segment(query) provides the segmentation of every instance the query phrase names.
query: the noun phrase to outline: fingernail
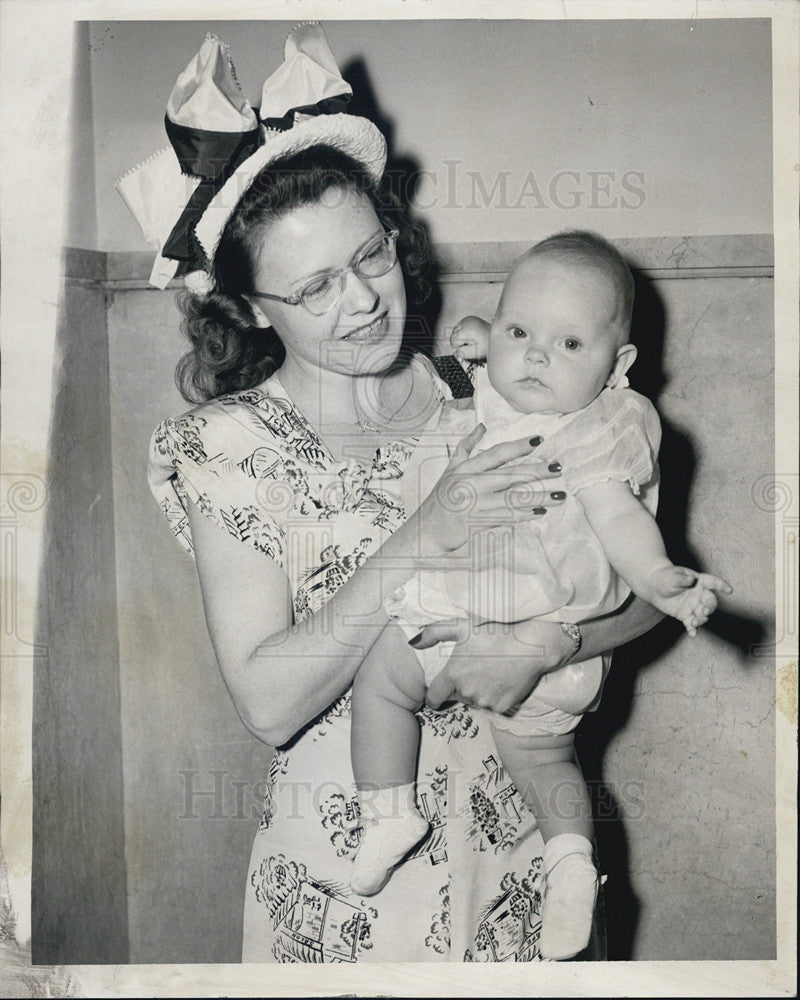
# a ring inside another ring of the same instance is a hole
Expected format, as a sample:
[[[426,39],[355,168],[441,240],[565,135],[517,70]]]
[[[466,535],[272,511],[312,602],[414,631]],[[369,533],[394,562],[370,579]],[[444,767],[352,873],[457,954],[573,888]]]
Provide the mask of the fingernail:
[[[536,507],[531,510],[534,515],[542,515],[546,514],[546,508],[542,507]]]
[[[556,461],[548,465],[548,471],[555,473],[561,472],[562,468],[561,463]]]
[[[418,645],[422,638],[422,633],[419,633],[413,637],[409,641],[408,639],[408,644],[414,646]]]
[[[536,447],[542,443],[543,439],[541,436],[535,436],[530,439],[529,443],[531,447]]]
[[[555,491],[550,493],[551,499],[555,501],[560,501],[566,499],[566,493],[563,491]]]

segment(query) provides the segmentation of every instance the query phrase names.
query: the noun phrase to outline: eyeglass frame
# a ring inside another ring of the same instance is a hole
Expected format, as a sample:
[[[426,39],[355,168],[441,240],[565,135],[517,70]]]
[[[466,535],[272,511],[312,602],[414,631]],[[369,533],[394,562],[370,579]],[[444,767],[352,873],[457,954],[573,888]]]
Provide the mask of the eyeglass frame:
[[[377,278],[389,273],[397,263],[396,243],[399,236],[399,230],[391,229],[377,235],[358,250],[349,264],[341,268],[321,272],[315,277],[310,277],[299,291],[288,297],[256,291],[251,291],[246,294],[255,297],[280,302],[290,305],[302,305],[308,313],[314,316],[321,316],[331,311],[339,303],[344,293],[345,287],[344,276],[351,270],[363,279]],[[303,293],[306,288],[322,278],[336,278],[340,280],[340,290],[333,302],[321,313],[314,313],[303,300]],[[361,262],[371,249],[386,238],[390,238],[390,245],[394,252],[394,259],[391,265],[384,271],[379,274],[371,275],[364,274],[358,269]]]

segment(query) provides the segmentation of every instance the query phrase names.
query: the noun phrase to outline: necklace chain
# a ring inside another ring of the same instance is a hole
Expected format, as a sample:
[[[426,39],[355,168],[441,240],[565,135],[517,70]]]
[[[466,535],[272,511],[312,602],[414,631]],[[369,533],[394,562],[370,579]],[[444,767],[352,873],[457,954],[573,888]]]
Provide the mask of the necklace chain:
[[[380,425],[376,425],[368,420],[363,420],[358,416],[354,417],[356,422],[363,432],[368,432],[379,433],[386,429],[387,427],[407,404],[414,390],[415,382],[413,372],[409,366],[410,387],[408,392],[399,405]]]

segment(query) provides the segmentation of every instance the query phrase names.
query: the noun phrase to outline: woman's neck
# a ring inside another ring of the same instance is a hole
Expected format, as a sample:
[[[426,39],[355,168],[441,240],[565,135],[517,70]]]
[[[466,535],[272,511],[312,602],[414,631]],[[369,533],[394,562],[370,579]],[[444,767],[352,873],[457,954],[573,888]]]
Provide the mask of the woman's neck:
[[[279,380],[294,404],[311,424],[323,433],[327,428],[347,426],[364,429],[365,425],[383,426],[402,408],[413,388],[413,374],[409,363],[401,361],[384,372],[355,375],[320,369],[287,359],[277,373]]]
[[[354,378],[350,375],[323,370],[310,365],[306,367],[288,357],[277,373],[278,379],[296,407],[315,428],[321,430],[333,420],[340,423],[354,420],[355,415],[354,398]]]
[[[278,380],[295,406],[335,456],[355,443],[374,446],[378,441],[391,439],[420,430],[430,417],[435,402],[430,379],[422,378],[419,365],[407,359],[399,359],[395,365],[381,373],[357,375],[327,371],[309,366],[307,370],[295,361],[286,361],[277,373]]]

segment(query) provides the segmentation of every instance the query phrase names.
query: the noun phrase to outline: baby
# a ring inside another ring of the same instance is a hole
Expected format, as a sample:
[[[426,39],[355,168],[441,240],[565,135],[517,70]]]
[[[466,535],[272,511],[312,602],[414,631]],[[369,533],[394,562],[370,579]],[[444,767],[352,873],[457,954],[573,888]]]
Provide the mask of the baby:
[[[517,521],[511,528],[474,531],[462,557],[439,571],[420,571],[387,602],[387,610],[404,630],[387,627],[358,671],[352,693],[352,759],[357,788],[362,799],[363,837],[352,870],[351,887],[363,896],[379,892],[402,857],[426,834],[429,825],[416,808],[415,787],[418,725],[414,714],[453,646],[412,651],[405,637],[428,622],[461,617],[478,622],[516,622],[539,616],[572,624],[612,612],[633,591],[664,612],[681,620],[692,637],[717,606],[716,591],[732,592],[726,581],[671,564],[654,518],[660,425],[650,401],[627,388],[626,373],[637,355],[628,338],[634,290],[631,272],[615,248],[595,233],[559,233],[535,245],[512,266],[491,326],[471,316],[456,327],[452,343],[461,357],[488,360],[475,376],[475,413],[445,407],[438,428],[446,441],[457,441],[471,429],[475,416],[487,429],[478,448],[529,435],[543,438],[539,451],[560,460],[567,498],[538,519]],[[588,945],[599,880],[592,858],[592,822],[589,795],[574,756],[573,735],[583,713],[598,703],[609,659],[600,657],[546,674],[512,713],[488,713],[499,758],[539,823],[545,845],[546,894],[543,901],[540,952],[547,959],[573,957]],[[416,467],[431,490],[447,462],[444,448]]]

